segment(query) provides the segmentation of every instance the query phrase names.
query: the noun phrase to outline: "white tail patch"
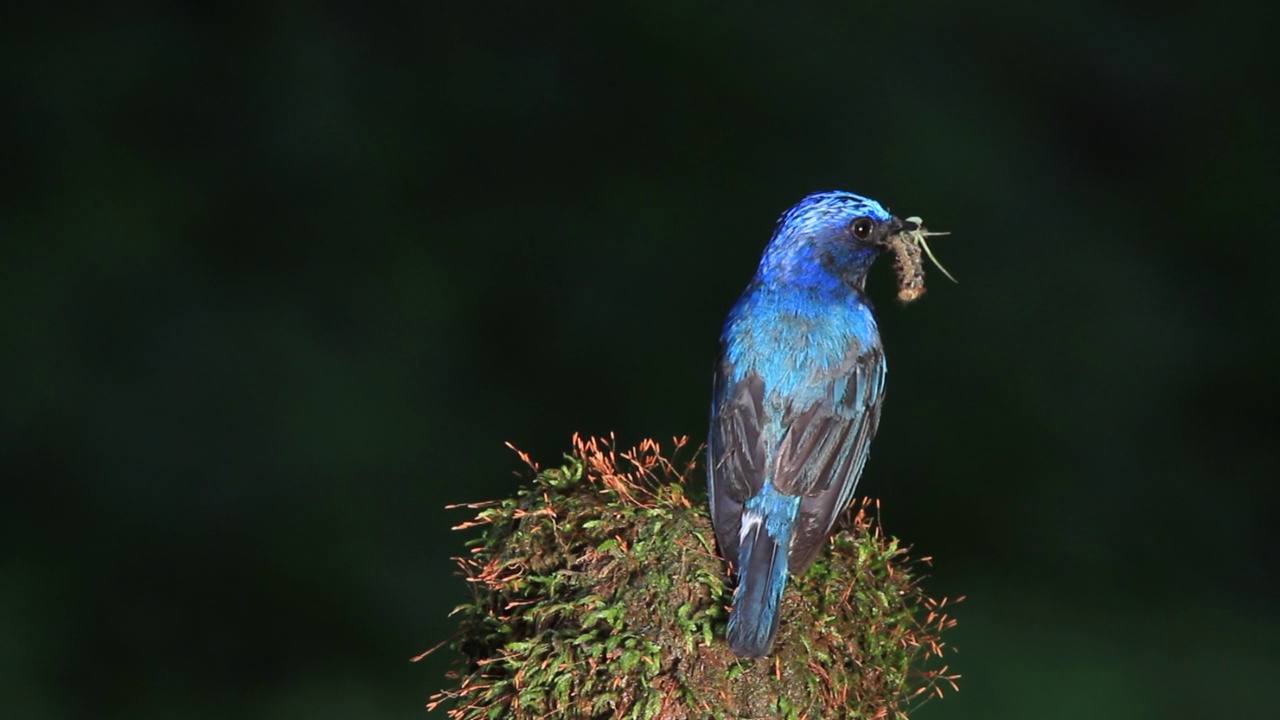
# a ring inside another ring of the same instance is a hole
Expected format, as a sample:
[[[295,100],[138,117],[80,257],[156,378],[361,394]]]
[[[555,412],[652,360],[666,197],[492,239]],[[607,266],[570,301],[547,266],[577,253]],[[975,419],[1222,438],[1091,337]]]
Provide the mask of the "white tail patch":
[[[758,513],[752,510],[745,510],[742,517],[739,536],[739,548],[744,546],[748,537],[754,530],[760,526],[763,520],[762,516]]]

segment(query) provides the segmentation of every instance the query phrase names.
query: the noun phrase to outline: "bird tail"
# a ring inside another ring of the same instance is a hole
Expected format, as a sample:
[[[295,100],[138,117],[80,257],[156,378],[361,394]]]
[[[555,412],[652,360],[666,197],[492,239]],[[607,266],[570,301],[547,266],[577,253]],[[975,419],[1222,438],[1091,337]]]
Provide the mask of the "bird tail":
[[[751,658],[765,656],[771,652],[780,623],[780,602],[788,579],[789,528],[787,523],[782,537],[772,537],[767,530],[767,524],[761,516],[748,510],[744,515],[738,555],[738,582],[733,598],[733,610],[727,627],[727,641],[732,652],[741,657]]]

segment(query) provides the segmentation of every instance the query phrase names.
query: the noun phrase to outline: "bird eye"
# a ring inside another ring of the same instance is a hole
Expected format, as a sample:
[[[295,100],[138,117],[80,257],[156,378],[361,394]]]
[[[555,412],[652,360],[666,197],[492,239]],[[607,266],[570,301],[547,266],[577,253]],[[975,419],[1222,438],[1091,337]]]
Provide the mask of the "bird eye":
[[[850,229],[855,238],[862,240],[866,240],[871,234],[874,228],[874,223],[869,217],[862,217],[853,221],[850,225]]]

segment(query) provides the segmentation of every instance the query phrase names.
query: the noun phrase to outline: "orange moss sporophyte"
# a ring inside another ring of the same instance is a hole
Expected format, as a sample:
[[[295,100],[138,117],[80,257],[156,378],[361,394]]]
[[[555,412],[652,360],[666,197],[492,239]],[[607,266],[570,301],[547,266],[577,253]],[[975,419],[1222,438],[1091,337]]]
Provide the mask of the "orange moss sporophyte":
[[[445,709],[454,720],[510,718],[900,718],[921,701],[955,685],[956,676],[938,662],[947,649],[939,635],[954,625],[945,600],[933,601],[919,589],[916,568],[927,560],[910,561],[897,540],[883,535],[874,521],[879,505],[868,500],[858,505],[809,572],[796,580],[784,599],[785,621],[774,656],[754,661],[735,658],[722,640],[731,592],[703,503],[690,501],[684,488],[701,486],[691,478],[698,455],[682,437],[668,454],[652,439],[619,451],[613,439],[575,437],[562,466],[544,469],[517,450],[533,475],[531,483],[509,499],[462,505],[478,514],[455,529],[480,531],[458,563],[474,597],[453,611],[461,619],[458,633],[449,643],[461,656],[459,667],[450,673],[452,686],[433,695],[427,707]]]

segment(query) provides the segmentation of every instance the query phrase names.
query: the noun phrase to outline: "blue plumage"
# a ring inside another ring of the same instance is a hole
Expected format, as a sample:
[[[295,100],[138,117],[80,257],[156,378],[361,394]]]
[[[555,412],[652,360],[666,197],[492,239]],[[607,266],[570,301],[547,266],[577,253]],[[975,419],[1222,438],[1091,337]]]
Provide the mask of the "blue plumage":
[[[779,624],[779,607],[788,576],[804,572],[819,552],[839,514],[849,505],[878,423],[884,388],[885,363],[875,317],[864,291],[865,275],[891,235],[915,226],[893,217],[875,201],[846,192],[826,192],[808,196],[782,216],[751,283],[728,316],[721,338],[721,353],[715,375],[708,453],[708,478],[711,513],[721,551],[737,570],[738,578],[728,630],[729,647],[740,657],[759,657],[770,653]]]

